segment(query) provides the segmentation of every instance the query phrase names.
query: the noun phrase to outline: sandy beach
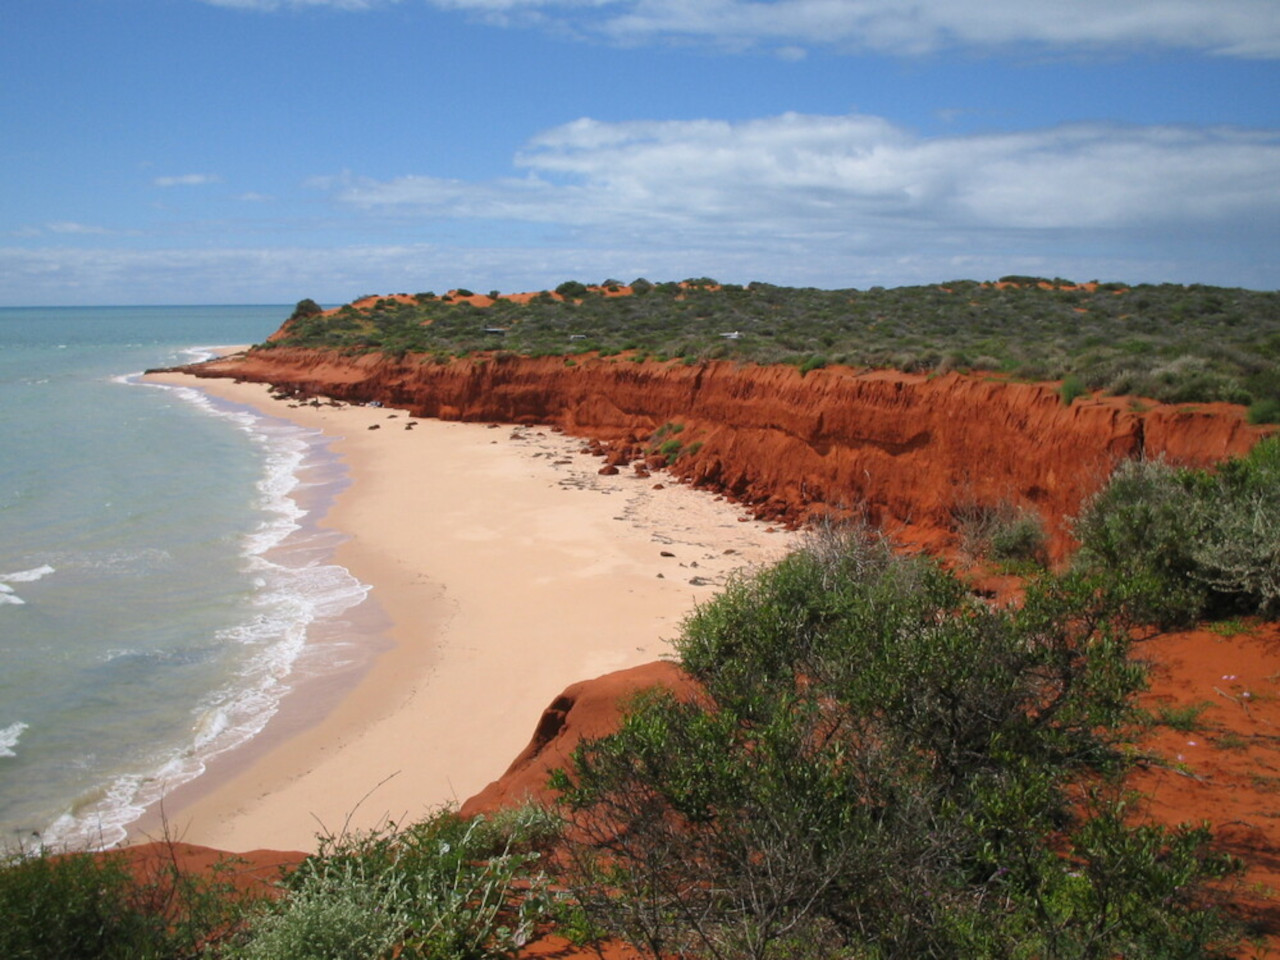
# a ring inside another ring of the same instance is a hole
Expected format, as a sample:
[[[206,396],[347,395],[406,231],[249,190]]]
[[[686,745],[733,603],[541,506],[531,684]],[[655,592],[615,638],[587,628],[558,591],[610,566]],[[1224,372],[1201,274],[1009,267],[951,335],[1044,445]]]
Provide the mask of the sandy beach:
[[[677,484],[663,474],[600,476],[601,460],[583,453],[583,442],[546,428],[415,420],[390,408],[310,406],[274,399],[264,385],[165,374],[152,379],[189,386],[326,433],[352,479],[320,523],[347,535],[334,558],[372,588],[367,607],[348,616],[385,635],[384,648],[364,674],[341,689],[302,685],[286,699],[278,716],[254,742],[214,761],[205,775],[174,793],[136,827],[133,839],[153,838],[162,830],[191,842],[238,852],[263,847],[313,850],[318,833],[412,820],[446,804],[458,804],[499,776],[530,739],[541,711],[570,683],[661,658],[684,617],[736,569],[778,558],[793,543],[793,535],[750,520],[733,504]]]

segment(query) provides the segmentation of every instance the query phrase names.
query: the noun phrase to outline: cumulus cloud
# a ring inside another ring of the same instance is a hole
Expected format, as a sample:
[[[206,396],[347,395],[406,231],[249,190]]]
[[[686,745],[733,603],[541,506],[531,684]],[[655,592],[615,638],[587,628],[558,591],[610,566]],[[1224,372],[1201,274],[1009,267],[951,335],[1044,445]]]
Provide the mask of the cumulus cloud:
[[[162,187],[187,186],[200,186],[222,182],[220,176],[200,173],[191,173],[180,175],[155,177],[152,182],[156,186]]]
[[[926,138],[872,115],[816,116],[791,113],[739,123],[711,120],[609,123],[584,118],[533,137],[513,161],[524,174],[480,183],[420,175],[384,180],[346,176],[318,183],[346,206],[425,218],[529,221],[616,234],[678,230],[680,238],[743,235],[805,238],[901,235],[907,232],[1141,231],[1216,226],[1280,215],[1280,131],[1087,123],[1022,132]]]

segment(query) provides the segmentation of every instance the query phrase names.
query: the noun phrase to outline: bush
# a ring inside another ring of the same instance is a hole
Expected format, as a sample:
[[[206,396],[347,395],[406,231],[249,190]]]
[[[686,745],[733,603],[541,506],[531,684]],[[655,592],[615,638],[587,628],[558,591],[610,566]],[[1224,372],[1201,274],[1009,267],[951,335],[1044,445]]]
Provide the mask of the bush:
[[[969,557],[987,559],[1003,563],[1044,565],[1047,560],[1048,537],[1045,531],[1042,518],[1035,510],[1017,506],[1007,500],[993,506],[975,504],[959,507],[954,511],[957,528],[961,538],[961,548]]]
[[[897,557],[882,537],[858,530],[826,533],[774,566],[739,578],[689,618],[676,645],[682,665],[700,684],[700,695],[643,694],[630,706],[617,735],[583,742],[554,781],[572,820],[572,888],[591,923],[646,946],[655,957],[692,952],[714,957],[1126,956],[1203,955],[1222,927],[1199,898],[1203,883],[1231,866],[1207,854],[1203,831],[1127,827],[1123,798],[1101,791],[1090,802],[1089,818],[1072,813],[1068,790],[1082,769],[1118,769],[1118,740],[1143,674],[1128,657],[1128,637],[1095,580],[1076,575],[1033,582],[1019,610],[999,610],[970,597],[961,583],[928,560]]]
[[[1059,392],[1063,406],[1070,406],[1077,397],[1088,395],[1088,390],[1082,381],[1076,375],[1072,374],[1065,378],[1060,388]]]
[[[133,866],[118,852],[99,854],[81,852],[56,855],[45,853],[14,857],[0,867],[0,955],[9,960],[47,960],[51,958],[75,958],[79,960],[138,960],[189,956],[236,931],[241,913],[249,909],[248,897],[234,895],[230,885],[219,878],[184,874],[167,859],[157,865]]]
[[[1248,422],[1255,425],[1280,423],[1280,399],[1274,398],[1264,398],[1251,404],[1247,413]]]
[[[401,831],[393,825],[367,833],[322,838],[320,853],[306,860],[286,882],[291,894],[259,916],[241,956],[247,960],[300,960],[381,956],[397,945],[397,957],[437,960],[476,960],[504,956],[527,940],[533,924],[549,906],[536,848],[554,836],[552,821],[532,808],[487,821],[484,817],[465,820],[446,810]]]
[[[1206,614],[1217,616],[1243,612],[1273,615],[1280,610],[1280,436],[1261,441],[1248,456],[1221,464],[1215,472],[1174,468],[1158,461],[1121,463],[1107,487],[1089,501],[1075,524],[1075,534],[1082,544],[1075,565],[1104,573],[1125,593],[1129,611],[1138,621],[1166,625],[1185,625]]]
[[[297,318],[317,316],[323,313],[322,307],[312,299],[306,298],[297,303],[292,314],[292,318]]]
[[[567,281],[562,283],[555,288],[555,293],[567,300],[574,300],[583,298],[589,293],[588,289],[583,283],[576,281]]]

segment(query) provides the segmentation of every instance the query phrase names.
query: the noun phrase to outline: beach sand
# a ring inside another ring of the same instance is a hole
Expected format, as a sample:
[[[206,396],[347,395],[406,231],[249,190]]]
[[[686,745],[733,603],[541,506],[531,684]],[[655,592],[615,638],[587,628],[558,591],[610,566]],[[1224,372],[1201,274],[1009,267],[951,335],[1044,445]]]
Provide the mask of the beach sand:
[[[583,442],[545,428],[416,420],[389,408],[308,406],[273,399],[264,385],[163,374],[152,380],[180,384],[325,432],[352,479],[320,523],[347,535],[334,558],[372,588],[366,610],[349,611],[349,620],[385,634],[384,649],[361,676],[332,684],[303,684],[285,699],[279,714],[254,742],[213,760],[204,776],[176,790],[136,826],[130,837],[141,841],[161,834],[230,851],[316,848],[318,834],[414,820],[446,804],[459,804],[501,774],[531,738],[540,714],[568,684],[664,657],[685,616],[716,592],[733,570],[779,558],[794,542],[794,535],[747,520],[739,507],[656,474],[645,480],[626,470],[615,476],[599,476],[600,460],[582,452]]]

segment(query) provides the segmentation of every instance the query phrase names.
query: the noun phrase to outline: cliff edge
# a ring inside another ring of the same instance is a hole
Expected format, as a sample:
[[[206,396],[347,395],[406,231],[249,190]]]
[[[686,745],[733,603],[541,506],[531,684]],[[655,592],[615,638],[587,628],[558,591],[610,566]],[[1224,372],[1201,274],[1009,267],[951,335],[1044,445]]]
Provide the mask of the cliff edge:
[[[1246,423],[1244,408],[1226,404],[1164,405],[1123,398],[1081,398],[1065,405],[1055,384],[1022,383],[950,373],[936,376],[832,367],[803,372],[792,366],[739,365],[729,362],[634,362],[626,358],[479,356],[443,362],[419,355],[347,354],[333,350],[276,347],[183,368],[194,375],[266,382],[297,398],[323,396],[355,403],[381,402],[421,417],[550,425],[595,441],[611,466],[663,467],[685,482],[719,492],[745,505],[758,517],[795,525],[827,511],[861,511],[909,543],[939,545],[949,538],[957,508],[1006,502],[1038,510],[1050,534],[1052,555],[1059,559],[1070,551],[1069,520],[1123,458],[1147,457],[1200,466],[1246,452],[1265,432]]]

